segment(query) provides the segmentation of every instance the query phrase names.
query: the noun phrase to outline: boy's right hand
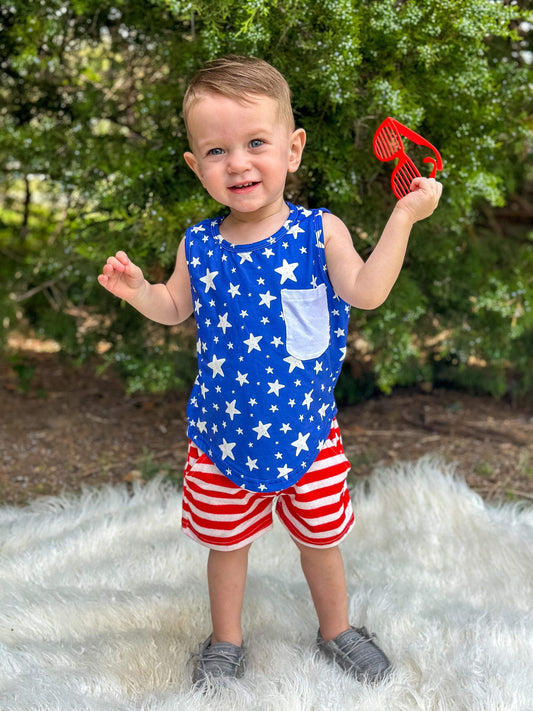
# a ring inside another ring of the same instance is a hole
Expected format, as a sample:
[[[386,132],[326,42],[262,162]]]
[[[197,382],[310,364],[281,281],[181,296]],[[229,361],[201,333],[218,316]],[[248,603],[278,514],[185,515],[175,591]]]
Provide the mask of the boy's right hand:
[[[145,283],[144,275],[141,269],[130,261],[126,253],[122,251],[118,251],[115,256],[109,257],[103,268],[102,273],[98,277],[98,283],[118,298],[123,299],[130,302],[138,295]]]

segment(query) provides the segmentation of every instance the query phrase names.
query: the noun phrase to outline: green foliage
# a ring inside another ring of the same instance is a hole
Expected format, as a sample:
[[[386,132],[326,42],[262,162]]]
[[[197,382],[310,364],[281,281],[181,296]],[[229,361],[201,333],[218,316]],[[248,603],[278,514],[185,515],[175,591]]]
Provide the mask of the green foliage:
[[[170,482],[175,485],[181,485],[183,482],[183,475],[181,467],[178,468],[175,461],[167,461],[159,462],[155,454],[145,448],[142,455],[137,462],[137,469],[132,472],[133,475],[132,480],[138,477],[145,482],[158,478]]]
[[[415,227],[404,271],[386,304],[375,312],[354,314],[353,325],[369,345],[375,378],[381,389],[437,377],[445,362],[466,378],[470,362],[485,363],[500,385],[493,389],[532,387],[532,233],[525,227],[498,234],[488,217],[514,193],[525,195],[531,180],[525,165],[531,149],[530,100],[531,68],[523,51],[531,49],[531,26],[521,3],[501,0],[258,0],[191,0],[98,0],[12,0],[0,9],[2,56],[0,72],[0,313],[5,335],[23,319],[38,333],[56,338],[65,352],[82,359],[92,355],[102,340],[111,345],[105,361],[116,364],[134,389],[162,390],[190,380],[192,369],[188,341],[157,331],[97,286],[96,276],[109,253],[124,248],[154,281],[166,278],[173,267],[177,246],[187,226],[220,209],[204,194],[181,158],[187,146],[180,111],[187,80],[202,62],[226,52],[260,55],[281,69],[293,89],[295,116],[309,134],[303,165],[289,189],[289,198],[314,206],[326,205],[350,225],[357,249],[366,257],[376,242],[394,202],[389,186],[390,166],[377,163],[372,152],[372,133],[387,114],[427,136],[444,155],[444,196],[437,214]]]
[[[335,388],[335,398],[338,405],[353,405],[364,401],[372,397],[377,391],[375,378],[373,373],[364,370],[357,373],[354,373],[350,363],[346,360],[341,370],[338,381]]]

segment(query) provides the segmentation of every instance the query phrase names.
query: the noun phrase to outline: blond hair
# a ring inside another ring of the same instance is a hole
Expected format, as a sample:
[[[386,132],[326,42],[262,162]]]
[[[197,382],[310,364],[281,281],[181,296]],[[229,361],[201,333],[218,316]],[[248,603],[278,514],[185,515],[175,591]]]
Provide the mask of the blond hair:
[[[232,55],[228,55],[209,62],[194,75],[186,92],[183,103],[183,116],[189,137],[188,117],[191,108],[196,99],[205,94],[209,93],[222,95],[240,102],[246,102],[252,100],[254,96],[266,96],[275,100],[278,105],[280,118],[292,132],[295,126],[291,103],[291,92],[287,82],[281,73],[270,64],[260,58]]]

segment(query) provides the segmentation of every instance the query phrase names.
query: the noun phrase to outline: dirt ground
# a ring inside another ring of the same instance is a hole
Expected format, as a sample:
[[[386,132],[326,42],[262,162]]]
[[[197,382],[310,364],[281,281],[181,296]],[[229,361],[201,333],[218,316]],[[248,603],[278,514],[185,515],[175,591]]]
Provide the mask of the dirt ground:
[[[82,486],[145,480],[162,473],[180,483],[186,451],[185,395],[149,396],[127,396],[120,381],[109,372],[98,377],[90,367],[77,369],[65,364],[55,354],[33,354],[25,358],[22,374],[6,362],[0,362],[0,504],[22,505],[39,496],[79,491]],[[509,403],[438,388],[430,393],[399,391],[388,397],[378,397],[359,405],[341,408],[338,416],[347,454],[352,464],[351,477],[362,478],[369,476],[375,468],[404,460],[415,460],[425,454],[435,454],[445,461],[455,463],[457,473],[488,501],[516,500],[533,501],[533,405],[513,408]]]

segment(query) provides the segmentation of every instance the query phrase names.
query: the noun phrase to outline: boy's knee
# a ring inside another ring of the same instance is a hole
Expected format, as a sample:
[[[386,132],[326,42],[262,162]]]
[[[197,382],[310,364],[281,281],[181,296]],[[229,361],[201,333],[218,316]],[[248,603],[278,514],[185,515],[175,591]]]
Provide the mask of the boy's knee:
[[[338,545],[321,547],[315,546],[310,546],[302,543],[295,538],[291,537],[293,541],[299,550],[301,554],[310,557],[314,556],[319,557],[330,554],[330,555],[337,551],[339,547]]]

